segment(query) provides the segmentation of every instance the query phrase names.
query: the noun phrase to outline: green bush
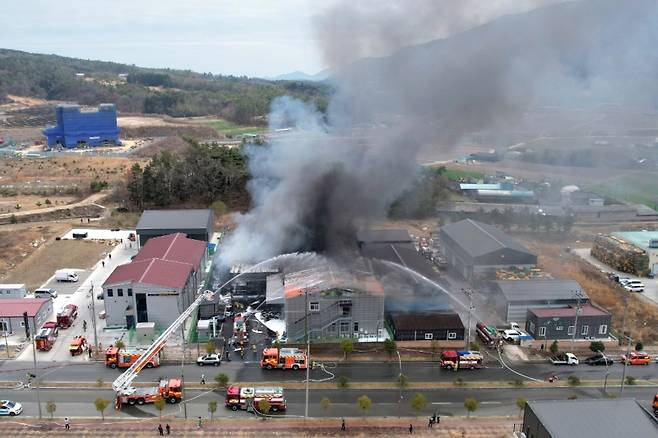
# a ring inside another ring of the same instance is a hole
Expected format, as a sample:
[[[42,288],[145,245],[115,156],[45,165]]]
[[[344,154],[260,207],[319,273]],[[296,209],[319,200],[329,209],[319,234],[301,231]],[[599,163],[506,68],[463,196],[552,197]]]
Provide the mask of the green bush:
[[[590,344],[589,349],[594,352],[600,351],[601,352],[605,351],[605,345],[603,342],[599,341],[592,341]]]
[[[554,340],[552,344],[550,346],[550,352],[553,354],[557,354],[559,350],[558,340]]]
[[[644,348],[643,342],[642,341],[638,341],[635,346],[635,351],[642,351]]]
[[[570,386],[576,386],[580,385],[581,382],[579,378],[575,375],[570,375],[568,378],[568,382]]]
[[[627,376],[626,379],[626,384],[629,385],[635,385],[636,383],[636,378],[632,376]]]
[[[341,376],[343,375],[339,376],[337,380],[337,384],[338,388],[344,389],[349,388],[350,384],[350,383],[349,379],[345,376]]]

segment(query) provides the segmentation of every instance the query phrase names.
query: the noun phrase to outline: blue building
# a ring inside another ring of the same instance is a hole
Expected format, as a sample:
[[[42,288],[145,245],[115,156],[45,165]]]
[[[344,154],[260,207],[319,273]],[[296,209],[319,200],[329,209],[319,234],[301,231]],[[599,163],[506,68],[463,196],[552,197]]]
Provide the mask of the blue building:
[[[56,110],[57,126],[46,127],[43,132],[47,139],[48,146],[55,146],[60,145],[67,148],[72,148],[80,145],[97,146],[107,142],[119,144],[119,129],[117,125],[117,112],[114,104],[101,104],[97,111],[82,111],[79,105],[59,105]]]

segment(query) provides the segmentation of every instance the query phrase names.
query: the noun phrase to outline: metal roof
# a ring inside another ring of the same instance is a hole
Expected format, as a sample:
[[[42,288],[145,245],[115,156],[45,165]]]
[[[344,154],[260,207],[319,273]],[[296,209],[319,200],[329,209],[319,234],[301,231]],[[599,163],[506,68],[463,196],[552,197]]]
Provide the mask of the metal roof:
[[[29,317],[33,317],[37,315],[42,306],[47,303],[50,299],[38,298],[21,298],[19,299],[2,299],[0,307],[0,317],[18,317],[22,316],[24,312],[27,312]]]
[[[198,267],[206,250],[206,243],[196,240],[187,238],[183,233],[176,233],[149,239],[145,245],[140,249],[139,253],[135,256],[134,261],[138,261],[156,258],[165,260],[181,262],[191,264],[196,267]]]
[[[613,236],[618,237],[639,247],[648,251],[650,247],[650,242],[658,240],[658,231],[628,231],[626,232],[618,232],[612,233]]]
[[[640,437],[658,436],[658,422],[633,399],[594,399],[592,400],[552,400],[528,401],[527,405],[550,435],[554,438],[570,438],[574,437],[585,438],[616,438],[630,435]]]
[[[461,190],[501,190],[503,185],[499,184],[480,184],[474,183],[476,184],[466,183],[460,183],[459,186]]]
[[[402,242],[405,243],[413,241],[407,230],[403,229],[372,229],[370,230],[362,230],[357,232],[357,241],[360,243],[398,243]]]
[[[406,267],[426,277],[431,278],[437,275],[433,268],[431,262],[422,255],[409,243],[405,244],[385,243],[367,243],[362,246],[361,253],[364,257],[389,261]]]
[[[579,292],[583,297],[587,297],[587,295],[577,281],[569,280],[537,279],[531,280],[514,280],[492,281],[508,301],[539,300],[548,300],[575,299],[575,292]]]
[[[112,273],[103,284],[104,287],[126,282],[156,285],[180,289],[184,287],[193,269],[192,264],[158,259],[149,259],[147,260],[136,261],[116,267]]]
[[[390,318],[394,326],[395,330],[424,330],[447,329],[463,329],[464,325],[457,313],[441,313],[437,312],[425,313],[415,313],[390,313]]]
[[[137,230],[161,229],[207,229],[212,219],[212,211],[209,209],[180,209],[176,210],[145,210],[142,215],[136,227]]]
[[[470,257],[474,258],[497,251],[501,249],[510,249],[536,257],[535,255],[504,232],[493,226],[469,219],[446,225],[441,228],[441,235],[446,236],[465,251]]]
[[[539,317],[575,317],[577,308],[577,306],[573,305],[567,307],[553,308],[529,309],[529,312]],[[582,305],[578,316],[608,316],[611,314],[601,309],[590,304]]]

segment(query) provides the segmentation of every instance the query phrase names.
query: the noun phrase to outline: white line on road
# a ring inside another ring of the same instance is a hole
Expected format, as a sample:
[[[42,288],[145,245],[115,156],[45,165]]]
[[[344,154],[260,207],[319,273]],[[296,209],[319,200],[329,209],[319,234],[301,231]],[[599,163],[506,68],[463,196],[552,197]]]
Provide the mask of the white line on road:
[[[498,401],[485,401],[480,403],[480,404],[485,405],[495,405],[502,404],[502,402]]]
[[[454,403],[450,402],[433,402],[430,404],[435,405],[450,405]]]

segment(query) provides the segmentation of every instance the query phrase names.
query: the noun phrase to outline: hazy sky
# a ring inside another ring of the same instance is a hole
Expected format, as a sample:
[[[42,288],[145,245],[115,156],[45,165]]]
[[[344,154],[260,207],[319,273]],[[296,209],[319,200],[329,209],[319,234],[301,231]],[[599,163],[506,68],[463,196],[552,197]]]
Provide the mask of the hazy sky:
[[[443,36],[446,30],[455,31],[449,24],[459,23],[459,27],[486,21],[502,13],[513,12],[560,0],[276,0],[4,0],[0,9],[1,24],[0,47],[42,53],[53,53],[65,56],[121,62],[148,67],[167,67],[206,72],[255,76],[273,76],[298,70],[313,74],[327,67],[315,38],[318,34],[313,27],[314,17],[324,15],[340,23],[344,6],[361,8],[361,20],[345,23],[349,28],[340,32],[349,39],[354,29],[393,34],[399,23],[385,23],[381,29],[370,29],[369,12],[385,14],[400,8],[408,8],[410,26],[420,25],[427,28],[426,39]],[[414,3],[428,3],[435,9],[452,2],[463,2],[459,16],[443,16],[438,23],[418,23],[418,17],[413,17],[414,11],[423,11]],[[363,56],[379,54],[360,48],[357,54]]]

